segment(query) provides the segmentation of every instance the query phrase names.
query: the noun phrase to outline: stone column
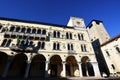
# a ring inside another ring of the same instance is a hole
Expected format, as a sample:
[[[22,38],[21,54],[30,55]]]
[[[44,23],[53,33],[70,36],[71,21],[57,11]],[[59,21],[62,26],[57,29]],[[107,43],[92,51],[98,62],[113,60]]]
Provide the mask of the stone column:
[[[82,73],[82,69],[81,62],[78,62],[79,70],[80,77],[83,77]]]
[[[7,75],[7,73],[9,69],[10,65],[12,61],[12,58],[10,57],[8,57],[7,63],[4,69],[2,76],[4,79]]]
[[[64,62],[66,61],[62,62],[63,67],[62,76],[62,77],[66,77],[66,62]]]
[[[45,72],[45,77],[48,77],[48,69],[49,61],[46,61]]]
[[[24,78],[28,78],[29,74],[30,67],[31,63],[31,60],[27,61],[27,64],[25,73]]]
[[[98,63],[96,62],[92,62],[93,68],[95,75],[95,77],[101,77],[100,72],[98,67]]]

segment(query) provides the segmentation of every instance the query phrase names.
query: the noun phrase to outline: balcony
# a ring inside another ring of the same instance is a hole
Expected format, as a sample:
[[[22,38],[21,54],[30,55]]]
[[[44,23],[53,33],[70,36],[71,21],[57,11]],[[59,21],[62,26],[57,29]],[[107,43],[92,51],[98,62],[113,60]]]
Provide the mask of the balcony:
[[[4,35],[5,38],[13,38],[13,39],[17,37],[18,34],[19,36],[19,38],[24,38],[28,36],[29,36],[29,39],[34,40],[47,40],[46,37],[47,39],[47,35],[45,34],[33,34],[27,33],[15,32],[5,32]]]
[[[29,53],[34,52],[38,52],[39,48],[37,47],[31,46],[19,45],[19,46],[14,44],[13,45],[9,47],[12,51],[19,52],[24,52]]]

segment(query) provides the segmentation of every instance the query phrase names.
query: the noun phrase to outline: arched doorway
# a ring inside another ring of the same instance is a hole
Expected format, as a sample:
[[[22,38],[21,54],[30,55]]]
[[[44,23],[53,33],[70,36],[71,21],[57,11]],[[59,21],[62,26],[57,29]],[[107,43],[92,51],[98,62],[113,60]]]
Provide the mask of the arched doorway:
[[[24,77],[26,66],[27,62],[26,64],[27,58],[28,57],[24,54],[22,53],[18,53],[20,54],[15,55],[10,65],[7,75],[9,77]]]
[[[82,61],[81,67],[82,65],[82,72],[83,76],[94,76],[94,72],[92,64],[91,64],[89,59],[88,56],[84,56],[83,58],[82,56],[81,63]]]
[[[0,52],[0,77],[1,77],[7,63],[8,55],[6,53],[2,52]]]
[[[66,76],[76,76],[75,73],[76,70],[79,70],[77,62],[74,56],[69,56],[68,58],[67,56],[66,63]]]
[[[49,66],[50,72],[50,77],[55,77],[60,76],[61,72],[63,68],[62,67],[62,61],[60,56],[59,55],[55,55],[51,57],[50,60]]]
[[[45,73],[45,64],[46,60],[44,56],[40,54],[35,56],[34,56],[32,60],[29,74],[30,77],[44,77]]]

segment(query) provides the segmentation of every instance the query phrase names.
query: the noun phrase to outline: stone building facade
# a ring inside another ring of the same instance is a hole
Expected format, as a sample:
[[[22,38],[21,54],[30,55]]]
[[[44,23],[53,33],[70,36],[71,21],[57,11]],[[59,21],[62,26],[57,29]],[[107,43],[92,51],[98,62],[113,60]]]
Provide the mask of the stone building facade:
[[[119,64],[120,58],[120,43],[119,45],[120,41],[120,34],[117,35],[109,40],[105,42],[101,45],[101,49],[105,58],[106,62],[108,66],[108,68],[110,72],[110,76],[120,76],[120,62]]]
[[[66,76],[73,77],[100,77],[100,75],[98,67],[98,63],[97,63],[93,48],[92,47],[87,30],[85,26],[83,18],[74,17],[70,17],[70,19],[67,26],[39,22],[22,20],[13,19],[5,18],[0,18],[0,69],[0,76],[3,77],[21,77],[25,78],[32,77],[68,77]]]

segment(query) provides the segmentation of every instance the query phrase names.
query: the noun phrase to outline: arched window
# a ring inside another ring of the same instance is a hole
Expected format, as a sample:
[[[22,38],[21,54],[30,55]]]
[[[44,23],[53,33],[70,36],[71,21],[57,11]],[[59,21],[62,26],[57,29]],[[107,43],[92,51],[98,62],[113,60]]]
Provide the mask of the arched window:
[[[10,47],[9,46],[11,42],[11,39],[7,41],[6,47]]]
[[[16,27],[16,32],[19,32],[20,31],[20,27]]]
[[[71,50],[73,50],[73,44],[71,44]]]
[[[53,43],[53,50],[59,50],[60,49],[60,45],[57,41],[56,43]]]
[[[25,30],[24,26],[21,31],[23,33],[25,33],[26,28]]]
[[[68,49],[69,51],[70,49],[70,44],[67,45]]]
[[[35,34],[36,34],[36,29],[32,29],[32,33]]]
[[[57,44],[57,50],[61,49],[60,48],[60,46],[58,42]]]
[[[81,40],[84,40],[83,34],[81,34]]]
[[[41,42],[38,42],[37,47],[40,48],[41,46]]]
[[[33,46],[33,41],[30,41],[29,46],[33,47],[31,46]]]
[[[94,76],[94,72],[92,64],[90,62],[86,62],[88,71],[88,75],[90,76]]]
[[[53,50],[56,50],[56,43],[53,43]]]
[[[42,42],[41,49],[44,49],[45,47],[45,42]]]
[[[80,34],[78,34],[78,39],[81,40]]]
[[[5,32],[7,30],[4,28],[2,28],[1,32]]]
[[[84,45],[84,51],[87,52],[86,45]]]
[[[42,33],[44,36],[46,34],[46,30],[43,30]]]
[[[60,37],[60,32],[58,30],[57,35],[59,39]]]
[[[56,37],[56,31],[53,32],[53,37],[57,38]]]
[[[41,29],[38,29],[37,32],[37,34],[41,34]]]
[[[116,47],[116,50],[119,54],[120,52],[120,51],[119,47]]]
[[[9,31],[12,32],[14,31],[15,27],[16,26],[12,26]]]
[[[26,33],[31,33],[31,29],[29,28],[28,28]]]
[[[70,39],[72,39],[72,33],[70,33]]]
[[[84,52],[83,45],[81,45],[81,51]]]
[[[69,36],[67,32],[66,34],[66,38],[69,39]]]
[[[1,23],[0,25],[0,29],[3,27]]]
[[[1,45],[1,46],[5,46],[7,41],[7,39],[4,39]]]
[[[19,46],[22,46],[24,45],[24,40],[23,40],[22,41],[21,40],[19,44],[21,45]]]

